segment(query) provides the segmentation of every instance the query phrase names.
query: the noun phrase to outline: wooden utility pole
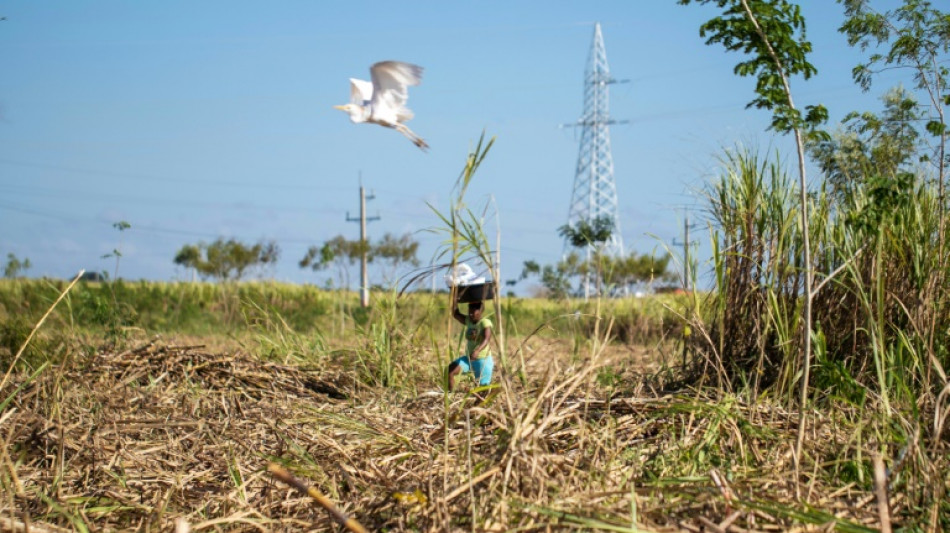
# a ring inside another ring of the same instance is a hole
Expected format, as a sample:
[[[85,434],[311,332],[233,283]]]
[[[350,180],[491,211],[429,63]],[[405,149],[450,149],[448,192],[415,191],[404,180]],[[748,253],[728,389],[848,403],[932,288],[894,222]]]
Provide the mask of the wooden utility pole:
[[[684,221],[684,265],[685,291],[690,293],[690,259],[689,255],[690,245],[689,228],[690,230],[688,214],[687,212]]]
[[[376,197],[372,194],[366,196],[364,188],[361,183],[359,188],[360,204],[360,213],[359,218],[351,218],[348,213],[346,220],[350,222],[360,222],[360,244],[362,248],[361,260],[360,306],[366,308],[369,304],[369,288],[367,262],[368,244],[366,228],[366,222],[380,220],[380,216],[370,217],[366,217],[366,199],[372,200]]]

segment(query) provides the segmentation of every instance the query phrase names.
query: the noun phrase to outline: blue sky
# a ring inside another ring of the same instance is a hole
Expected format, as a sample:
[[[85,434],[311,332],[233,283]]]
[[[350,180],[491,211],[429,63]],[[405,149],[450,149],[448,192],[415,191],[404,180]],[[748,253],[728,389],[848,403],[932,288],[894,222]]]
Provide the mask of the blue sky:
[[[555,229],[566,222],[580,132],[558,126],[576,120],[582,114],[584,73],[595,20],[601,23],[612,76],[631,82],[610,88],[611,116],[631,122],[610,129],[625,249],[641,253],[660,252],[681,234],[685,209],[699,223],[703,206],[696,193],[716,173],[716,153],[737,143],[777,147],[793,162],[791,140],[767,134],[768,113],[744,108],[753,95],[754,79],[734,77],[731,70],[740,57],[704,44],[697,27],[717,11],[667,0],[572,2],[391,2],[369,1],[196,2],[58,1],[0,3],[0,115],[0,258],[9,253],[32,260],[31,276],[71,277],[78,269],[114,271],[115,261],[101,257],[121,247],[120,278],[189,279],[171,260],[183,244],[233,237],[243,241],[276,240],[283,252],[279,263],[267,276],[286,281],[322,283],[325,276],[297,268],[306,248],[340,234],[357,239],[359,227],[345,219],[358,213],[358,177],[375,195],[367,210],[382,219],[369,224],[370,238],[415,231],[423,264],[429,261],[441,237],[422,230],[439,225],[427,203],[444,210],[467,152],[483,130],[498,140],[467,194],[470,205],[480,207],[491,197],[501,216],[503,278],[515,277],[526,259],[553,264],[563,249]],[[810,81],[792,80],[797,105],[825,103],[835,123],[850,110],[879,110],[879,95],[901,80],[895,73],[880,79],[868,95],[852,83],[849,71],[863,56],[836,31],[842,20],[841,6],[830,0],[803,0],[802,5],[819,74]],[[409,125],[432,146],[425,154],[396,132],[372,125],[355,125],[331,106],[348,101],[348,77],[368,78],[368,65],[385,58],[412,62],[426,68],[422,85],[411,89],[409,104],[417,116]],[[132,228],[120,233],[112,224],[127,220]],[[693,236],[706,241],[708,232],[697,227]]]

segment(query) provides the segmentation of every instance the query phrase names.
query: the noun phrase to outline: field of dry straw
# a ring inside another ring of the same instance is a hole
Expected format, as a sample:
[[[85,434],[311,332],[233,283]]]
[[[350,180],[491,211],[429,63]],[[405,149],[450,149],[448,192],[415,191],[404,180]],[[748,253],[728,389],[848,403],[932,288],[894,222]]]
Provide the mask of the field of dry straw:
[[[667,341],[637,347],[610,341],[609,318],[577,340],[541,335],[508,339],[507,361],[484,402],[468,392],[442,393],[440,358],[451,347],[394,341],[392,357],[403,378],[396,387],[373,384],[365,375],[380,361],[356,361],[366,338],[354,340],[353,348],[328,346],[319,358],[261,357],[244,342],[131,338],[95,349],[78,342],[63,348],[62,359],[37,371],[19,368],[8,375],[0,395],[5,401],[0,418],[0,531],[340,531],[343,514],[351,531],[543,531],[575,529],[613,531],[779,531],[788,529],[870,531],[879,528],[879,505],[869,483],[830,484],[816,472],[795,472],[791,455],[798,415],[767,401],[750,406],[733,396],[679,386],[667,362],[676,359]],[[833,457],[848,437],[830,416],[812,422],[805,455],[814,458]],[[272,475],[279,465],[315,491],[336,513]],[[890,500],[892,514],[899,515],[904,500],[900,494]],[[515,371],[522,359],[526,374]]]

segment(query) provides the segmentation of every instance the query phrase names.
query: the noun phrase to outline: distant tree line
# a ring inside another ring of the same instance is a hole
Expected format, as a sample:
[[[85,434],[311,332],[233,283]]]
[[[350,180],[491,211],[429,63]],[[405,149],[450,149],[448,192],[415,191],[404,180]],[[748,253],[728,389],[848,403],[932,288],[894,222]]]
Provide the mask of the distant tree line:
[[[533,260],[526,261],[518,279],[508,281],[509,286],[532,277],[540,281],[544,295],[553,298],[563,298],[584,295],[584,282],[592,282],[598,294],[627,294],[648,282],[668,283],[673,279],[667,271],[669,256],[657,257],[632,253],[623,257],[613,257],[602,252],[603,245],[612,235],[612,226],[608,220],[596,219],[590,222],[582,221],[574,226],[563,226],[557,231],[577,249],[553,265],[541,265]],[[336,278],[328,280],[327,286],[345,288],[350,287],[352,270],[365,252],[368,263],[375,265],[379,286],[390,286],[397,282],[400,267],[419,267],[417,255],[419,244],[410,234],[397,235],[387,233],[375,241],[362,241],[338,235],[319,245],[310,246],[298,263],[299,268],[315,271],[335,270]],[[220,281],[238,281],[255,271],[262,272],[275,266],[281,255],[281,249],[275,240],[262,240],[252,244],[233,239],[219,238],[211,242],[201,242],[183,245],[173,257],[174,264],[190,270],[198,279]],[[5,278],[19,278],[33,266],[30,260],[8,252],[2,271]],[[109,279],[108,272],[86,272],[84,279],[97,281]],[[590,259],[582,259],[580,252],[590,243],[593,249]]]
[[[597,217],[590,220],[581,220],[572,225],[564,225],[558,228],[558,232],[574,249],[561,260],[552,265],[542,265],[532,260],[524,262],[522,272],[518,280],[510,280],[509,284],[535,277],[540,283],[546,296],[557,299],[575,296],[606,295],[623,295],[632,293],[652,282],[657,282],[664,285],[673,281],[672,275],[667,272],[670,257],[667,253],[660,257],[631,253],[625,256],[615,256],[605,252],[605,245],[613,233],[613,221],[607,217]],[[581,257],[584,252],[589,248],[589,258]]]
[[[350,287],[350,268],[360,261],[365,253],[368,262],[380,265],[382,272],[382,284],[387,287],[396,281],[395,275],[399,267],[407,265],[414,267],[420,265],[417,256],[419,243],[412,238],[409,233],[398,237],[387,232],[382,238],[375,242],[364,241],[359,239],[349,240],[342,235],[338,235],[318,246],[311,246],[299,263],[300,268],[320,271],[332,266],[336,269],[340,287]]]
[[[336,268],[341,287],[349,287],[349,268],[358,263],[365,252],[368,262],[380,265],[383,285],[394,282],[397,269],[405,265],[418,266],[419,262],[416,256],[419,244],[408,234],[398,236],[388,233],[376,242],[347,239],[341,235],[331,238],[319,246],[311,246],[298,264],[301,268],[319,271],[332,266]],[[186,244],[177,252],[173,260],[175,264],[190,270],[201,279],[222,281],[239,280],[255,270],[262,271],[277,264],[282,250],[274,240],[250,244],[231,239],[220,238],[210,243]]]

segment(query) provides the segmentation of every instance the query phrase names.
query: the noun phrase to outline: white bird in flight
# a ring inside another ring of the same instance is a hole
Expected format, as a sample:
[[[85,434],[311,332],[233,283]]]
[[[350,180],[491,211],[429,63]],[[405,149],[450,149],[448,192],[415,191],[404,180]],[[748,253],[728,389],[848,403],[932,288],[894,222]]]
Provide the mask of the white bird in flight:
[[[333,107],[348,113],[352,122],[357,123],[368,122],[395,129],[412,141],[418,147],[425,150],[429,147],[424,140],[413,132],[404,124],[414,116],[411,110],[405,105],[408,99],[408,86],[420,85],[423,68],[413,64],[396,61],[384,61],[373,64],[370,69],[372,82],[351,78],[350,103]]]

